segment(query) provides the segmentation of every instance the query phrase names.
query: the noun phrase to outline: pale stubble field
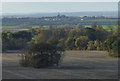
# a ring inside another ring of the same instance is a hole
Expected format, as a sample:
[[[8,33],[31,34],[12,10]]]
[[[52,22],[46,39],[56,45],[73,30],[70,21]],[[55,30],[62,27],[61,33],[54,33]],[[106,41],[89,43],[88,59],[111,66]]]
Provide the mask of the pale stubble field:
[[[108,52],[100,51],[66,51],[62,61],[59,67],[47,68],[35,69],[31,67],[21,67],[19,63],[21,59],[20,53],[4,53],[2,56],[3,65],[2,74],[3,79],[117,79],[118,77],[118,58],[109,57],[107,53]]]

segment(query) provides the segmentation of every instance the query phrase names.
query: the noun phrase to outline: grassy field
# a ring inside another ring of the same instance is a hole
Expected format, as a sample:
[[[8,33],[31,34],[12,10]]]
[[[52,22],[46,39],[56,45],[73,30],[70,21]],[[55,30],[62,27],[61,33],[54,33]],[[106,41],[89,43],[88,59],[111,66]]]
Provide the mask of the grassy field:
[[[108,31],[114,30],[114,29],[118,27],[115,25],[102,25],[103,29],[107,30]],[[91,25],[85,25],[85,29],[87,27],[91,28]]]
[[[17,26],[0,26],[0,27],[5,28],[17,28]]]
[[[14,30],[15,31],[19,31],[28,30],[32,28],[39,28],[41,26],[36,26],[26,27],[22,27],[22,28],[18,26],[1,26],[2,28],[2,30],[6,30],[13,31]],[[114,29],[118,26],[112,25],[102,25],[103,29],[108,30],[106,31],[111,31],[109,30]],[[48,27],[50,26],[47,25],[43,26],[43,28],[50,28]],[[59,28],[63,26],[61,25],[57,25],[59,26],[54,26],[52,27],[56,27]],[[86,28],[87,27],[91,27],[91,25],[85,25],[84,27]]]
[[[97,22],[101,21],[105,22],[103,21],[109,21],[107,22],[112,21],[117,21],[117,19],[90,19],[86,21],[92,21],[96,22],[97,20]]]
[[[3,72],[2,70],[3,75],[3,79],[117,79],[118,77],[118,60],[117,58],[113,58],[108,56],[107,52],[101,51],[66,51],[62,61],[59,68],[55,67],[51,68],[46,68],[36,69],[29,67],[21,67],[19,63],[21,59],[20,53],[12,53],[14,52],[9,53],[5,53],[2,55],[3,63]]]

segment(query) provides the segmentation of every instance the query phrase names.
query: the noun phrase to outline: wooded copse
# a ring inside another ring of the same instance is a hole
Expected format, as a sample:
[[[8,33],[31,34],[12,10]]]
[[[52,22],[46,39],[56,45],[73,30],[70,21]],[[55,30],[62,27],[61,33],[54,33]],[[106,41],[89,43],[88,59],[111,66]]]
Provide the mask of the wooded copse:
[[[69,27],[64,29],[50,27],[49,29],[41,28],[43,27],[39,28],[30,29],[27,31],[20,31],[16,32],[4,31],[2,33],[2,44],[3,52],[6,52],[8,50],[22,50],[26,48],[29,48],[35,44],[40,43],[55,44],[60,47],[64,48],[66,50],[103,50],[107,51],[113,56],[120,56],[119,48],[120,44],[120,37],[118,37],[118,29],[115,29],[111,31],[106,31],[108,30],[103,29],[101,25],[95,24],[96,25],[92,25],[91,28],[80,28],[77,26],[72,29],[69,29]]]

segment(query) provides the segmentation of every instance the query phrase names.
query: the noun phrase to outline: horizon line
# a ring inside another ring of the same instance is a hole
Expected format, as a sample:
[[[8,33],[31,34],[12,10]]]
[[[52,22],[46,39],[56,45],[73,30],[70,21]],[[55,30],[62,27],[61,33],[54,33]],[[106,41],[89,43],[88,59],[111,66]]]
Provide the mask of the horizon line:
[[[5,13],[1,12],[0,14],[4,14],[2,15],[8,14],[12,14],[10,15],[14,14],[12,15],[17,14],[38,14],[36,13],[40,14],[38,13],[42,14],[51,13],[49,14],[54,13],[74,13],[87,12],[119,12],[117,11],[75,11],[71,12],[36,12],[28,13],[30,12],[26,13]]]

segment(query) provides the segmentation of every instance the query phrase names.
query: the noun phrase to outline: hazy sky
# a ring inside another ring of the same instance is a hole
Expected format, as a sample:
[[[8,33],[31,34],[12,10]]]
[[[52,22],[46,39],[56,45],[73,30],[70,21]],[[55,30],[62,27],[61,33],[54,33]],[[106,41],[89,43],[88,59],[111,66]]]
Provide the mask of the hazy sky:
[[[119,2],[119,0],[0,0],[3,2]]]
[[[4,2],[2,5],[2,13],[36,13],[51,12],[75,12],[90,11],[117,11],[118,5],[118,3],[116,2]]]

